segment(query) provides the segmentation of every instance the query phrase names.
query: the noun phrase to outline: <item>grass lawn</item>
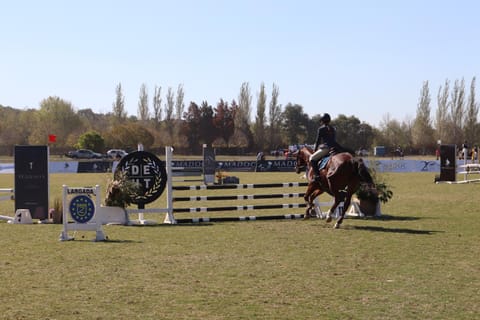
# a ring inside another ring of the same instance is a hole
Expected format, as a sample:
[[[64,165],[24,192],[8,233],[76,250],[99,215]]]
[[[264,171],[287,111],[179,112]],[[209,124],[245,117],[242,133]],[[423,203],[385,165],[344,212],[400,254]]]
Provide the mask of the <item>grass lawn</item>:
[[[382,207],[383,218],[346,219],[340,229],[335,230],[323,220],[285,220],[133,227],[121,226],[104,226],[109,241],[92,243],[93,232],[78,232],[75,241],[59,242],[62,225],[12,225],[0,222],[0,295],[2,302],[1,319],[475,319],[480,313],[478,298],[480,291],[480,216],[478,200],[479,184],[450,185],[433,183],[435,173],[410,173],[406,174],[383,174],[395,193],[393,199]],[[104,192],[110,174],[51,174],[51,198],[60,197],[62,184],[73,186],[101,185]],[[296,173],[235,173],[242,183],[260,183],[302,181]],[[1,201],[0,214],[13,215],[13,201]],[[13,175],[0,175],[0,187],[13,187]],[[280,191],[252,189],[245,194]],[[162,198],[147,207],[162,206],[166,198]],[[206,206],[201,202],[185,206]],[[300,213],[304,209],[288,209]]]

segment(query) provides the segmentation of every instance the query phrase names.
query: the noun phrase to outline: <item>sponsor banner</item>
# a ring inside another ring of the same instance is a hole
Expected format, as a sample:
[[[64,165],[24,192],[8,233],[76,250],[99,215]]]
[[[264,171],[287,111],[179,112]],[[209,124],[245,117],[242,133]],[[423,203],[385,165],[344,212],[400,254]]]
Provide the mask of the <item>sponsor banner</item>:
[[[440,162],[435,160],[430,161],[426,160],[374,160],[366,160],[365,162],[368,168],[374,168],[378,172],[440,172]]]
[[[440,160],[390,160],[364,159],[367,166],[374,168],[379,172],[440,172]],[[68,161],[66,162],[50,162],[49,167],[51,173],[106,172],[115,171],[118,162],[104,162],[100,161],[92,162],[86,162]],[[226,171],[235,171],[240,172],[255,171],[256,160],[250,161],[216,161],[216,169]],[[285,172],[293,171],[295,166],[295,160],[266,160],[261,171],[270,172],[280,171]],[[203,160],[180,160],[178,161],[172,161],[172,167],[177,168],[194,169],[203,170]],[[14,163],[0,163],[0,174],[14,174]],[[457,172],[462,171],[457,164]]]
[[[78,162],[78,168],[77,172],[80,173],[87,173],[108,172],[112,172],[112,162],[108,161],[86,161],[82,162]]]
[[[14,172],[14,164],[12,163],[0,163],[0,174],[13,174]]]
[[[64,162],[50,162],[49,165],[49,172],[52,173],[77,173],[78,171],[78,161],[68,161]]]
[[[296,160],[266,160],[261,162],[261,163],[257,169],[257,171],[264,172],[280,172],[278,171],[286,172],[293,171],[295,166]],[[251,161],[217,161],[217,169],[227,171],[254,171],[257,164],[256,160]]]

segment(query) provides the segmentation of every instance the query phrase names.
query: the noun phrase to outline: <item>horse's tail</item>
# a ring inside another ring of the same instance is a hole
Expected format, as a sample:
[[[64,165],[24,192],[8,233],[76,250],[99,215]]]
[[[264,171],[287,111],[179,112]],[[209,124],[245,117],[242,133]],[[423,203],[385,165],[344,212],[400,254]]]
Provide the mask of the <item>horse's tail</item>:
[[[363,160],[364,159],[359,158],[353,160],[354,162],[356,172],[360,178],[360,181],[365,183],[372,184],[373,184],[373,179],[368,169]]]

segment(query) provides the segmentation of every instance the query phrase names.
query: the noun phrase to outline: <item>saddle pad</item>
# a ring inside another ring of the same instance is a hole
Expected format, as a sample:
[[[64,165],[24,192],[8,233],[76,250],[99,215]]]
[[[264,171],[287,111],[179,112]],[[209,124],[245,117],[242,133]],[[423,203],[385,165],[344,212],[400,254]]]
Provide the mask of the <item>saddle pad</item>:
[[[319,164],[319,170],[321,170],[325,167],[328,162],[330,158],[330,156],[326,156],[328,157],[324,157]]]

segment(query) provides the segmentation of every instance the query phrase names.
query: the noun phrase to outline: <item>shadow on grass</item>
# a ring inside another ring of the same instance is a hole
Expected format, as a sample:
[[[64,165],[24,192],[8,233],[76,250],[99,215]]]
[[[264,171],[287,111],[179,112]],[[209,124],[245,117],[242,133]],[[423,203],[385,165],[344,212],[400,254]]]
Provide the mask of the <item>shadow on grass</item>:
[[[67,241],[62,241],[67,243],[69,243],[67,242],[78,243],[126,243],[143,243],[142,241],[134,240],[111,239],[108,238],[108,235],[106,240],[102,240],[96,241],[95,239],[86,237],[78,238],[71,239]]]
[[[421,219],[422,218],[411,216],[399,216],[385,215],[385,214],[378,217],[364,217],[367,219],[372,219],[384,221],[413,221]]]
[[[444,231],[422,230],[418,230],[403,228],[389,228],[374,226],[352,226],[348,228],[351,229],[378,232],[396,233],[411,234],[426,235],[430,235],[438,233],[443,233]]]
[[[217,223],[209,222],[203,222],[199,223],[182,223],[172,224],[164,223],[166,224],[161,223],[148,225],[131,225],[127,227],[132,227],[151,228],[156,228],[161,227],[165,228],[182,227],[198,227],[211,226],[216,224]]]

